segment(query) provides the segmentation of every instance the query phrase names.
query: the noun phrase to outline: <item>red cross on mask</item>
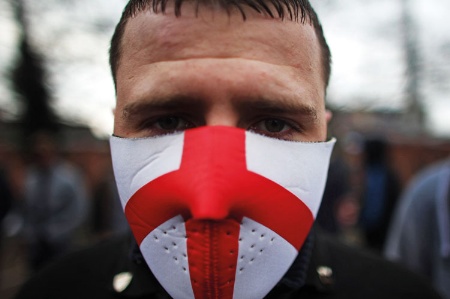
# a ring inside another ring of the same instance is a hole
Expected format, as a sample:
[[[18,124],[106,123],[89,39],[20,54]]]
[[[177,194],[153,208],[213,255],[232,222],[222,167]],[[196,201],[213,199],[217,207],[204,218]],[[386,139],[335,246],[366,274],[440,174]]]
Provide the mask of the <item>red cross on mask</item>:
[[[148,265],[163,287],[175,298],[217,298],[226,299],[263,298],[283,276],[295,258],[311,227],[318,209],[323,191],[330,156],[334,141],[321,143],[303,143],[273,139],[235,128],[225,127],[202,127],[181,133],[158,137],[137,139],[111,138],[111,146],[114,169],[120,195],[127,219]]]

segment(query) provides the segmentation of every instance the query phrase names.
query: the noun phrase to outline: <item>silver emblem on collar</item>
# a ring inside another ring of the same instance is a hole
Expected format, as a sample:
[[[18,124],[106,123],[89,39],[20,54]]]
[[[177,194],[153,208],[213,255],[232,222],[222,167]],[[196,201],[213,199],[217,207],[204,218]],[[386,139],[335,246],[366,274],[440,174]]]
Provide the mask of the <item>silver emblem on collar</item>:
[[[113,287],[116,292],[120,293],[124,291],[130,284],[132,280],[133,276],[132,273],[128,272],[123,272],[114,276],[113,283]]]
[[[326,266],[319,266],[316,270],[319,276],[320,281],[325,285],[329,285],[333,284],[333,272],[331,268]]]

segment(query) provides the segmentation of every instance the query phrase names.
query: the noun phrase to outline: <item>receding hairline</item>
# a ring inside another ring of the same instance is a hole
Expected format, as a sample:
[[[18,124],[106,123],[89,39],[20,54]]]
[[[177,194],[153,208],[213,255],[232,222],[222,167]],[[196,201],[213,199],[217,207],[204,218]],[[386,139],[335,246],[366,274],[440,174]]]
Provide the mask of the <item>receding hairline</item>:
[[[115,86],[117,86],[116,76],[122,55],[122,42],[126,27],[129,20],[146,11],[150,11],[156,14],[164,14],[167,10],[167,3],[170,1],[174,3],[173,10],[176,17],[182,16],[182,3],[192,3],[195,7],[197,15],[201,6],[206,8],[211,7],[223,9],[229,15],[239,12],[244,21],[248,18],[244,10],[249,8],[261,14],[273,18],[287,19],[304,24],[308,21],[314,28],[317,39],[320,45],[321,53],[320,57],[322,66],[322,71],[326,87],[328,84],[331,71],[331,54],[323,34],[322,27],[314,10],[311,6],[308,0],[210,0],[131,0],[124,9],[121,19],[117,25],[111,41],[110,56],[110,64]]]

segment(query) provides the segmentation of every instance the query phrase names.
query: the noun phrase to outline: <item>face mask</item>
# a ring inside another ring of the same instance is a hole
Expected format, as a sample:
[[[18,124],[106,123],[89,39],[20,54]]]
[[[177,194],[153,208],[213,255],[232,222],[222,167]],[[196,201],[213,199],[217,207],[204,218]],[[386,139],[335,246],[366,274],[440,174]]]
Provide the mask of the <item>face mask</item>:
[[[235,128],[214,126],[187,130],[181,133],[149,138],[132,139],[112,137],[110,142],[115,175],[121,200],[128,221],[146,262],[160,283],[173,298],[211,298],[232,299],[263,298],[278,282],[290,267],[310,230],[319,207],[325,184],[331,152],[335,141],[315,143],[292,142],[267,137]]]

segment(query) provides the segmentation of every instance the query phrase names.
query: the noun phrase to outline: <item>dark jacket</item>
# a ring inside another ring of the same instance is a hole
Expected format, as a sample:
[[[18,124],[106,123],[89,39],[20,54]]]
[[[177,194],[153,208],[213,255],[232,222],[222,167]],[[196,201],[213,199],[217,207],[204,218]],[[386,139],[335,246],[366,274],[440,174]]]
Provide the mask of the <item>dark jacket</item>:
[[[287,283],[285,278],[272,290],[266,298],[299,298],[306,299],[310,298],[375,299],[405,299],[425,299],[440,298],[428,284],[410,272],[398,266],[373,255],[342,245],[331,238],[319,234],[314,239],[314,245],[308,269],[306,283],[303,287],[299,288],[292,284]],[[71,255],[50,266],[35,276],[23,286],[16,299],[82,299],[145,298],[171,298],[160,285],[142,260],[137,262],[130,258],[131,237],[124,237],[106,241],[92,248]],[[127,288],[121,292],[115,291],[113,282],[116,275],[125,272],[132,273],[132,279]]]

